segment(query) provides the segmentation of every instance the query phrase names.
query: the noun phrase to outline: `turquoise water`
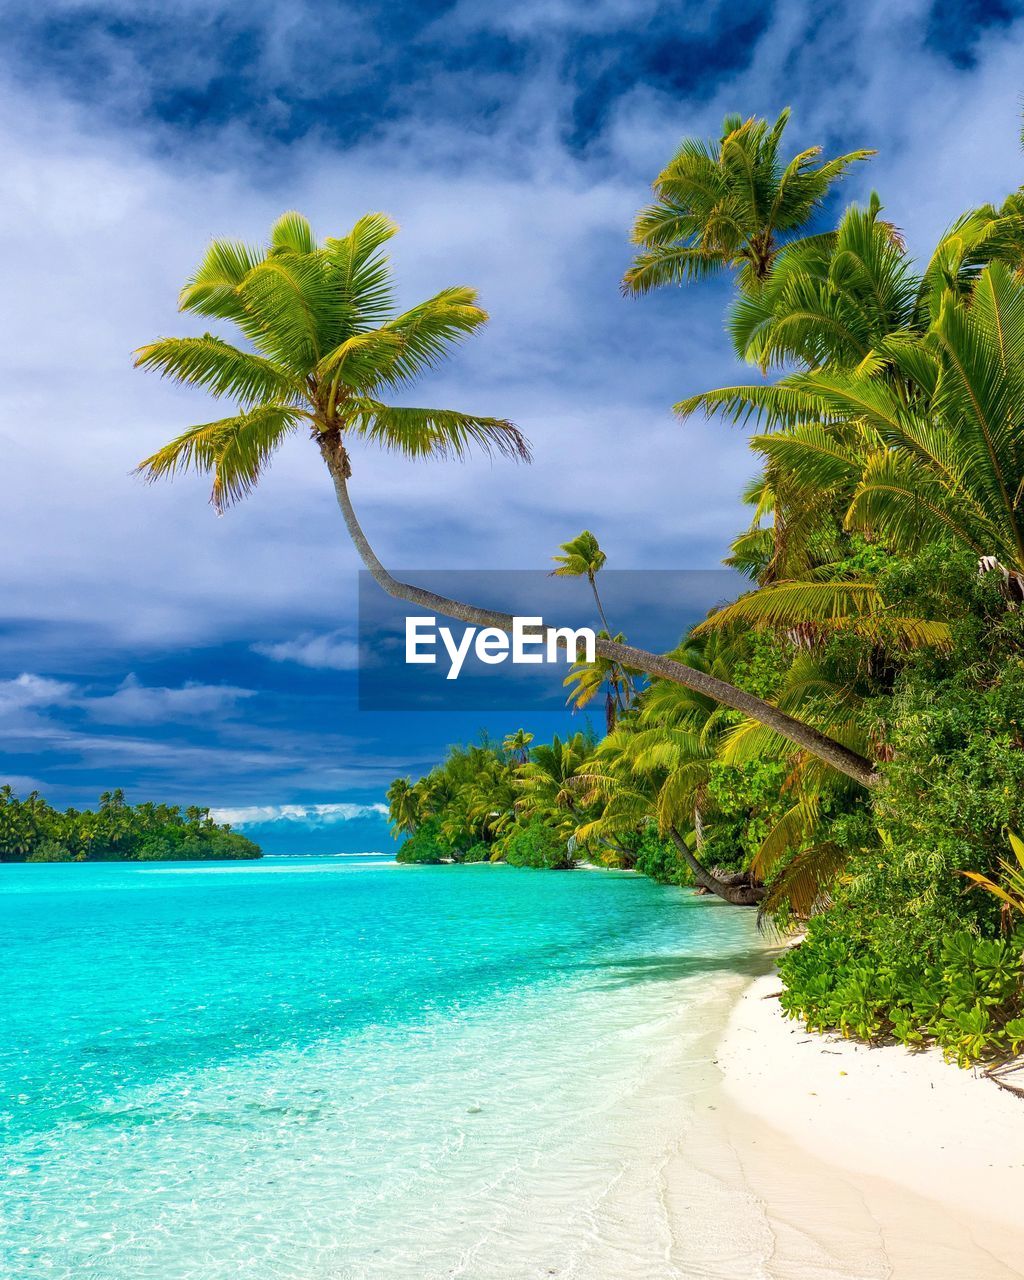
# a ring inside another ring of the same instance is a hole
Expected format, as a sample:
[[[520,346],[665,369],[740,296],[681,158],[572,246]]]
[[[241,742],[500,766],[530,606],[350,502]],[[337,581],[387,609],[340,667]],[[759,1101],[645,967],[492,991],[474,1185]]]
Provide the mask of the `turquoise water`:
[[[552,1274],[587,1232],[604,1229],[589,1206],[636,1156],[622,1106],[642,1094],[645,1073],[689,1033],[693,1050],[724,989],[750,966],[753,927],[747,915],[628,874],[528,872],[497,867],[415,868],[363,858],[267,858],[256,864],[0,866],[0,924],[5,996],[0,1014],[0,1089],[4,1138],[0,1275],[18,1277],[186,1280],[533,1275],[511,1259],[538,1257],[536,1274]]]

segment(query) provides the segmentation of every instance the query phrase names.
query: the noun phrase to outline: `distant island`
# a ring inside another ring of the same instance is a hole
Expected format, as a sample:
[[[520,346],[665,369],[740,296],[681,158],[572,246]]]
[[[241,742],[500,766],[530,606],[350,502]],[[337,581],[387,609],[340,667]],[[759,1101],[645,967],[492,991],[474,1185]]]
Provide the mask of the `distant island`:
[[[121,788],[102,793],[96,810],[55,809],[35,790],[21,800],[9,785],[0,786],[0,863],[37,862],[222,860],[261,859],[261,847],[224,824],[215,823],[208,808],[148,803],[129,805]]]

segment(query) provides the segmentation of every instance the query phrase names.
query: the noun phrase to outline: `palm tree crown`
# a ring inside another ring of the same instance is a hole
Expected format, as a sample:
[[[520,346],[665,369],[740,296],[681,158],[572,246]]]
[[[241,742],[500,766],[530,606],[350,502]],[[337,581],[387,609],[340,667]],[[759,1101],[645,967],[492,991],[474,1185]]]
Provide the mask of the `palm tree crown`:
[[[766,120],[729,115],[724,119],[720,141],[712,143],[697,138],[685,138],[675,155],[653,184],[656,202],[640,212],[633,226],[632,241],[641,249],[623,279],[624,292],[642,294],[660,286],[702,278],[731,267],[740,267],[742,282],[755,285],[768,277],[779,245],[806,224],[833,184],[852,164],[875,153],[862,149],[820,163],[820,146],[802,151],[783,164],[778,154],[790,113],[786,108],[772,126]]]
[[[888,335],[852,370],[827,367],[789,374],[775,384],[726,388],[691,398],[678,407],[681,413],[720,408],[739,420],[754,415],[770,428],[785,428],[756,438],[753,445],[777,466],[783,466],[804,485],[844,495],[846,527],[882,537],[894,550],[912,550],[930,540],[952,539],[978,556],[994,556],[1024,574],[1024,442],[1019,407],[1024,397],[1024,285],[1001,261],[993,261],[978,276],[969,295],[948,289],[933,298],[931,323],[922,334],[907,330]]]
[[[512,422],[446,410],[392,406],[383,399],[441,361],[455,344],[487,321],[472,288],[450,287],[399,315],[395,313],[391,267],[381,248],[397,232],[396,224],[379,212],[362,217],[347,235],[318,243],[306,219],[291,211],[276,221],[267,247],[259,250],[237,241],[215,240],[179,297],[180,310],[234,324],[248,345],[240,348],[209,332],[197,337],[161,339],[136,351],[136,364],[236,402],[233,415],[192,427],[139,465],[150,480],[190,469],[213,476],[212,501],[218,510],[248,494],[283,440],[304,425],[321,448],[339,455],[348,472],[347,443],[357,437],[411,457],[461,457],[473,446],[528,461],[528,445]]]

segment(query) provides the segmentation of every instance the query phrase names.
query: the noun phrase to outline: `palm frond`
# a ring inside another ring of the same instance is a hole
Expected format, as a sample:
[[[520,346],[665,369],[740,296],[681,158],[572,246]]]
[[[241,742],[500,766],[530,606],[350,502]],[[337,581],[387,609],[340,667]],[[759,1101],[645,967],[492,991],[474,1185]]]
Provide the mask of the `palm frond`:
[[[820,910],[829,902],[829,889],[849,861],[849,853],[833,842],[826,841],[798,852],[772,880],[758,911],[758,921],[761,925],[786,911],[804,920]]]
[[[364,397],[357,397],[345,403],[346,427],[372,442],[411,458],[432,457],[462,459],[475,447],[487,454],[499,454],[516,460],[530,461],[529,443],[515,425],[506,420],[474,416],[448,410],[388,406]]]
[[[211,476],[213,481],[211,500],[218,511],[248,495],[255,486],[274,452],[305,415],[299,410],[289,405],[264,405],[238,415],[191,428],[139,464],[136,471],[151,481],[190,471]]]
[[[739,624],[786,630],[812,623],[823,628],[852,630],[873,639],[907,647],[943,645],[949,642],[949,629],[946,623],[898,615],[886,606],[874,584],[862,581],[782,581],[746,594],[734,602],[719,609],[694,629],[694,635],[700,635]]]
[[[186,283],[179,296],[179,309],[196,314],[236,321],[245,316],[244,307],[239,298],[237,291],[250,271],[263,260],[263,252],[240,241],[216,239],[211,244],[199,267]]]
[[[208,333],[199,337],[178,339],[164,338],[135,351],[135,367],[154,368],[179,383],[203,387],[216,397],[232,394],[243,406],[267,399],[279,399],[303,395],[303,385],[294,375],[271,360],[237,348]]]
[[[390,385],[411,380],[427,369],[434,367],[447,357],[454,346],[487,322],[489,316],[477,303],[477,291],[467,287],[454,287],[442,291],[387,323],[383,331],[397,335],[401,339],[395,360],[388,370],[384,380]]]

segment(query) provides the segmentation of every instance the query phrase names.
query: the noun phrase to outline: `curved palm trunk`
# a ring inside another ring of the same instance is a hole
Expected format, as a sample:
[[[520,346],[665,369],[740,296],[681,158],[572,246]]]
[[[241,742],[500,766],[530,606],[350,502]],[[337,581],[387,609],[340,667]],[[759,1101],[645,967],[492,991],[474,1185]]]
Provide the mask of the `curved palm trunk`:
[[[731,876],[726,879],[718,877],[701,862],[690,849],[674,825],[669,828],[670,837],[693,874],[698,885],[732,905],[756,906],[765,898],[767,890],[764,886],[751,885],[743,876],[738,884],[735,877]],[[699,839],[700,825],[700,817],[699,813],[695,815]]]
[[[597,609],[603,626],[609,637],[613,634],[610,625],[606,616],[596,583],[596,579],[594,573],[588,573],[588,579],[591,586]]]
[[[609,640],[597,639],[595,651],[617,663],[691,689],[750,717],[869,789],[879,780],[871,761],[817,730],[792,717],[773,705],[733,685],[670,658]],[[352,505],[347,483],[350,473],[347,455],[338,437],[324,434],[319,439],[321,452],[332,478],[338,502],[350,536],[366,568],[387,594],[465,623],[512,631],[514,616],[457,601],[395,579],[380,562],[363,532]]]

